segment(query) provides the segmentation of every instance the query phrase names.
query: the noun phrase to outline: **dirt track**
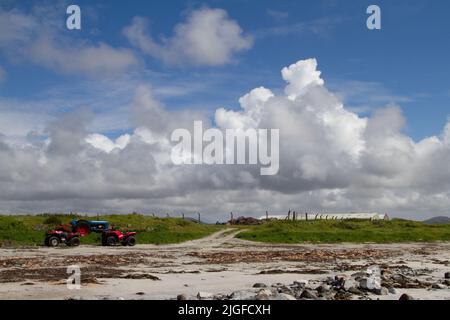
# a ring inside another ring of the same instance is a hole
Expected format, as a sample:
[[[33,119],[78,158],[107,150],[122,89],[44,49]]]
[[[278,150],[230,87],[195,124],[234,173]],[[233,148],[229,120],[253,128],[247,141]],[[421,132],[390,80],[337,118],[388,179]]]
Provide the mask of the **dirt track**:
[[[370,244],[294,245],[271,245],[249,242],[233,238],[240,231],[227,229],[202,239],[174,245],[138,245],[134,247],[120,247],[82,246],[75,248],[36,248],[0,249],[0,299],[68,299],[72,298],[95,299],[174,299],[180,292],[193,297],[199,292],[205,292],[229,294],[234,291],[251,288],[254,283],[291,283],[295,281],[313,281],[336,275],[347,275],[364,270],[373,265],[394,270],[401,268],[411,270],[416,278],[428,283],[441,281],[445,272],[450,271],[450,243],[428,244],[399,244],[377,245]],[[436,290],[418,286],[414,288],[399,288],[397,293],[375,298],[388,299],[397,299],[404,291],[418,298],[450,299],[450,288]],[[67,275],[66,269],[69,265],[80,265],[82,285],[80,290],[68,290],[66,284]]]

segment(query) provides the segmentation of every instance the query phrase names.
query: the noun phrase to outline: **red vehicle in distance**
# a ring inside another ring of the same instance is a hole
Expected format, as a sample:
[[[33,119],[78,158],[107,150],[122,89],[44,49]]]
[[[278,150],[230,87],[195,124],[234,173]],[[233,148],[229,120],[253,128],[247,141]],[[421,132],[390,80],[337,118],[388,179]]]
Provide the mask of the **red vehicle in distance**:
[[[122,231],[110,229],[102,232],[102,245],[105,246],[114,246],[118,244],[119,243],[125,246],[134,246],[136,243],[136,232],[127,232],[123,233]]]

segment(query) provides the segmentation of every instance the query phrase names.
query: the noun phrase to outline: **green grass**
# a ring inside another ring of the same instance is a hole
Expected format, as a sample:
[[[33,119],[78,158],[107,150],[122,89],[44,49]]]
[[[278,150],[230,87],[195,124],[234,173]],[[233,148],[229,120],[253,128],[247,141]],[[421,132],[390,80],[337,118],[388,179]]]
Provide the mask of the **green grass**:
[[[331,243],[348,242],[359,243],[370,242],[374,243],[450,241],[450,224],[440,225],[429,225],[412,221],[395,219],[391,221],[364,221],[360,220],[328,221],[275,221],[256,226],[232,226],[235,228],[246,229],[236,237],[248,240],[271,243],[301,243],[305,242],[320,243]],[[177,218],[157,218],[135,214],[128,215],[111,215],[87,218],[89,220],[108,220],[114,228],[123,230],[138,231],[138,243],[159,244],[180,243],[188,240],[199,239],[219,230],[225,226],[203,225]],[[0,216],[0,246],[42,245],[46,230],[54,228],[58,223],[69,223],[72,218],[86,218],[66,215],[10,216]],[[82,239],[82,244],[100,244],[100,234],[92,234]]]
[[[374,221],[354,220],[332,221],[277,221],[269,222],[260,226],[248,227],[248,230],[237,235],[238,238],[254,241],[272,243],[300,243],[304,242],[321,243],[337,243],[341,242],[362,243],[370,242],[375,243],[414,242],[423,242],[450,241],[450,224],[440,225],[427,225],[420,222],[405,220],[395,219],[390,221]]]
[[[139,244],[160,244],[179,243],[184,241],[196,239],[204,237],[223,228],[220,226],[199,224],[178,218],[157,218],[135,214],[127,215],[111,215],[95,217],[77,217],[81,219],[96,220],[108,220],[112,226],[118,229],[126,231],[138,231],[137,239]],[[0,246],[35,245],[42,245],[47,230],[54,228],[57,224],[64,223],[68,223],[76,216],[64,215],[40,215],[34,216],[29,215],[25,216],[0,216]],[[100,244],[100,234],[90,234],[89,236],[82,238],[82,244]]]

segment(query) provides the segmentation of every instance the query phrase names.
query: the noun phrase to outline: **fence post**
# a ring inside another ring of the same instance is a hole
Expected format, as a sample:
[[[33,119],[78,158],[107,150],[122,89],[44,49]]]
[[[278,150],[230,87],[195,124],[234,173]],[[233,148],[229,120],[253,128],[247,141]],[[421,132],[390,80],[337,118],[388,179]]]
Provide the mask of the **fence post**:
[[[270,219],[269,218],[268,211],[266,211],[266,220]]]
[[[198,214],[198,222],[201,223],[201,215],[199,211]]]

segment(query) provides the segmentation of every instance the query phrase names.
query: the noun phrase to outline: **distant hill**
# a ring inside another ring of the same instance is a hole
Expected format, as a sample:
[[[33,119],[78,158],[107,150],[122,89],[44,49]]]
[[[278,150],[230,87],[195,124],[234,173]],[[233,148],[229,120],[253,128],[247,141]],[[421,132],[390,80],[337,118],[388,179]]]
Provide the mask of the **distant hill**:
[[[427,224],[449,224],[450,222],[450,217],[442,216],[437,216],[439,217],[435,217],[425,220],[426,221],[422,221]]]

